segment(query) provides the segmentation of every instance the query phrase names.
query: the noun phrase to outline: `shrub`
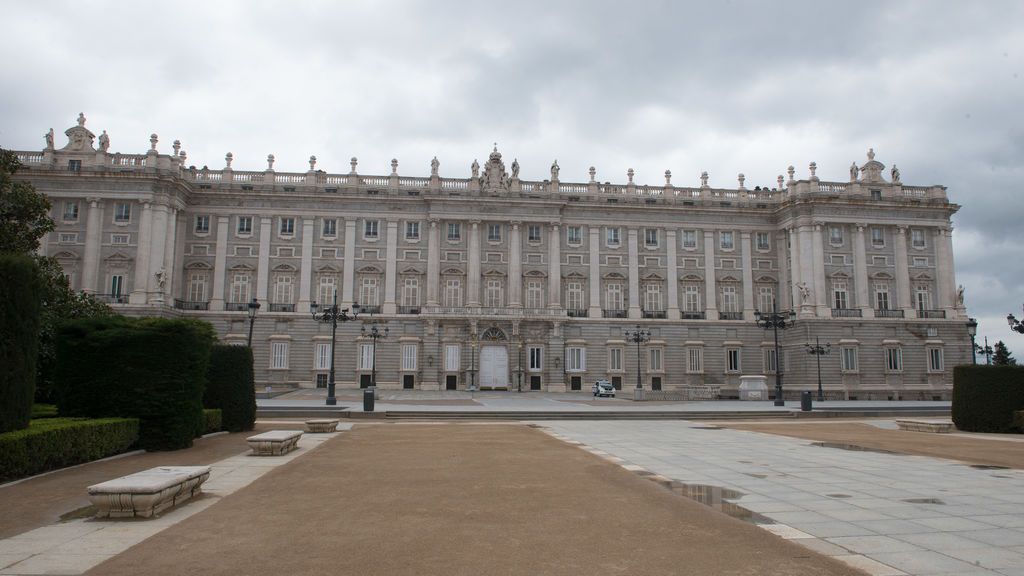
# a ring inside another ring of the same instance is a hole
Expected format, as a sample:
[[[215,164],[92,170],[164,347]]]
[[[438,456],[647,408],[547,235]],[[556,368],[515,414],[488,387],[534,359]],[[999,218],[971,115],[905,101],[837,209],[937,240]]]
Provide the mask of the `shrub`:
[[[203,409],[204,421],[204,429],[203,434],[208,434],[218,432],[222,430],[222,411],[218,409]]]
[[[113,418],[102,419],[52,418],[39,421],[32,421],[30,427],[21,430],[0,434],[0,480],[6,481],[93,460],[124,452],[133,446],[139,438],[139,421],[135,419]]]
[[[173,450],[191,446],[193,438],[201,434],[205,428],[202,403],[210,350],[214,337],[212,326],[204,322],[188,319],[104,317],[70,321],[62,325],[58,334],[57,355],[58,408],[61,416],[111,417],[135,417],[140,419],[140,446],[148,450]]]
[[[250,348],[240,346],[216,345],[211,350],[210,365],[204,402],[205,407],[221,409],[223,414],[223,428],[231,432],[236,432],[252,430],[254,426],[256,411],[252,352]]]
[[[7,254],[0,256],[0,368],[0,432],[26,428],[29,424],[34,394],[39,332],[40,296],[39,278],[35,264],[28,256]]]
[[[1024,409],[1024,367],[1010,366],[964,365],[955,367],[952,409],[952,418],[958,429],[975,432],[1010,432],[1015,428],[1013,420],[1015,411]]]
[[[58,416],[57,406],[52,404],[40,404],[33,404],[31,412],[31,419],[36,420],[41,419],[54,418]]]

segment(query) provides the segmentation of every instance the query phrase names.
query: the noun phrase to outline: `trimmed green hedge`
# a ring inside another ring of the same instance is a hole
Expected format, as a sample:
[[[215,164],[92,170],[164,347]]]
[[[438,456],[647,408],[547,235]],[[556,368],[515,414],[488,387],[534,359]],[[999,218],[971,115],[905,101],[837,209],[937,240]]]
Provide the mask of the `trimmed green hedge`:
[[[209,434],[221,431],[222,429],[222,411],[218,409],[203,409],[204,419],[204,430],[203,434]]]
[[[147,450],[174,450],[191,446],[194,437],[201,436],[205,428],[202,401],[211,346],[216,336],[208,323],[190,319],[105,317],[69,321],[61,325],[57,340],[57,358],[58,408],[62,416],[112,417],[134,417],[140,420],[140,446]]]
[[[1024,366],[963,365],[955,367],[952,409],[952,418],[958,429],[973,432],[1011,432],[1019,429],[1014,423],[1014,411],[1024,410]]]
[[[206,391],[204,397],[204,406],[221,409],[223,416],[223,429],[232,432],[238,432],[252,430],[255,422],[256,410],[252,351],[248,347],[224,345],[214,345],[211,352]]]
[[[30,257],[22,255],[4,254],[0,256],[0,433],[28,427],[34,398],[40,325],[41,287],[37,267]]]
[[[32,422],[26,429],[0,434],[0,481],[12,480],[125,452],[135,444],[139,437],[139,423],[138,419],[111,418],[103,419],[52,418]]]
[[[52,404],[41,404],[37,403],[32,405],[31,414],[31,419],[35,420],[51,418],[55,418],[59,416],[57,406]]]

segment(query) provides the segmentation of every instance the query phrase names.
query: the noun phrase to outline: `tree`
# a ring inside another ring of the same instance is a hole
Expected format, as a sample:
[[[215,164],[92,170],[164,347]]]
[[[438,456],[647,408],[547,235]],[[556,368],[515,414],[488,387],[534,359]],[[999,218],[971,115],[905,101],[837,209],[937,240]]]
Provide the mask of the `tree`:
[[[994,345],[993,364],[996,365],[1016,365],[1016,361],[1012,356],[1005,344],[1001,341],[999,341]]]
[[[13,152],[0,148],[0,254],[23,254],[34,258],[38,272],[41,303],[39,322],[38,364],[36,374],[36,399],[45,402],[52,402],[55,354],[54,341],[57,323],[66,319],[113,315],[113,309],[89,295],[72,290],[59,263],[55,259],[36,254],[43,236],[54,229],[55,225],[49,214],[51,204],[48,198],[37,191],[31,183],[13,179],[14,174],[22,166]]]

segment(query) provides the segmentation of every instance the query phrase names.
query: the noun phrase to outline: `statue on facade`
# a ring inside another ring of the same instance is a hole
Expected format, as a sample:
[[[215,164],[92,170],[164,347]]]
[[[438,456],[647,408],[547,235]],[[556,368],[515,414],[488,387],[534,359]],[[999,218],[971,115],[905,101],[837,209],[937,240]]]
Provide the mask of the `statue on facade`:
[[[702,189],[708,187],[708,182],[709,176],[707,171],[702,171],[700,175],[701,185]]]
[[[438,174],[440,162],[436,156],[432,158],[431,164],[431,176],[437,176]]]
[[[110,142],[109,137],[104,129],[102,133],[98,139],[100,151],[107,152],[109,148]]]
[[[478,162],[475,158],[471,166],[472,179],[473,178],[479,178],[479,169],[480,167]]]
[[[518,159],[514,159],[512,165],[511,163],[512,177],[514,179],[518,179],[519,176],[520,166],[517,160]]]
[[[891,169],[891,177],[893,183],[900,183],[900,172],[894,163]]]
[[[855,162],[852,162],[850,169],[850,182],[856,182],[858,178],[859,174],[859,169]]]
[[[51,127],[48,132],[44,136],[46,144],[46,149],[51,150],[54,148],[54,131]]]
[[[551,180],[559,180],[559,173],[560,169],[556,159],[551,166]]]
[[[155,274],[156,279],[158,288],[162,291],[164,289],[166,282],[166,271],[164,267],[161,267]]]
[[[83,113],[80,112],[80,113],[77,120],[78,126],[83,127],[85,127],[84,126],[86,122],[86,118]]]
[[[956,298],[957,296],[957,306],[962,308],[964,305],[964,293],[965,289],[962,284],[958,286],[957,293]]]
[[[801,297],[801,304],[808,304],[813,296],[812,291],[810,287],[804,282],[797,283],[797,287]]]

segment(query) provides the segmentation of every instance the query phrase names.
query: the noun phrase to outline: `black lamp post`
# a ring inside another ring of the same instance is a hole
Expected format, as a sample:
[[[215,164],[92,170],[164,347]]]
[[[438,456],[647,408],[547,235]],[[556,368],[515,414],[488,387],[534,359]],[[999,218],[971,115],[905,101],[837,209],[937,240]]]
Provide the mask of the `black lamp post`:
[[[522,378],[523,374],[522,361],[522,356],[523,344],[520,338],[517,344],[518,351],[517,354],[517,390],[520,394],[522,391]]]
[[[821,371],[820,360],[821,356],[830,354],[831,344],[827,342],[824,347],[820,345],[820,341],[818,337],[816,337],[814,346],[807,344],[806,345],[808,353],[813,355],[816,357],[817,367],[818,389],[818,395],[817,400],[822,403],[824,400],[821,376]]]
[[[1024,322],[1017,320],[1013,314],[1008,314],[1007,319],[1010,329],[1016,332],[1024,334]]]
[[[775,387],[775,406],[784,406],[783,389],[782,385],[783,377],[783,373],[781,359],[779,352],[778,331],[792,327],[796,318],[796,314],[794,311],[782,312],[777,311],[774,299],[772,313],[765,314],[755,310],[756,323],[761,327],[765,329],[773,329],[774,335],[776,372]]]
[[[991,358],[994,352],[992,347],[988,345],[987,336],[984,338],[985,346],[976,345],[976,352],[980,353],[986,356],[986,364],[991,366]]]
[[[475,375],[476,371],[475,366],[475,352],[477,344],[477,336],[476,332],[470,332],[471,356],[471,364],[469,369],[470,383],[468,390],[472,392],[476,390]]]
[[[352,313],[349,315],[349,309],[339,309],[337,302],[337,292],[335,291],[333,298],[333,304],[323,310],[318,312],[319,306],[315,301],[310,304],[310,309],[312,317],[317,321],[331,324],[332,328],[331,335],[331,350],[330,354],[331,358],[328,385],[328,396],[326,401],[326,405],[336,405],[335,388],[335,349],[336,331],[338,323],[356,319],[359,306],[358,304],[353,304]]]
[[[975,318],[969,318],[967,325],[968,333],[971,339],[972,364],[977,364],[976,359],[977,345],[975,339],[977,331],[977,326],[978,324]]]
[[[388,327],[384,327],[383,331],[379,331],[379,326],[376,322],[371,325],[368,331],[365,324],[361,328],[361,336],[372,339],[372,353],[371,376],[371,387],[376,388],[376,345],[378,340],[387,337],[389,332]]]
[[[247,347],[251,348],[254,324],[257,313],[261,306],[255,297],[247,304],[247,308],[249,320],[249,329],[247,343]]]
[[[624,335],[627,341],[636,343],[637,347],[637,371],[636,390],[642,390],[641,369],[641,344],[650,340],[651,335],[650,330],[642,329],[638,324],[634,330],[625,330]]]

